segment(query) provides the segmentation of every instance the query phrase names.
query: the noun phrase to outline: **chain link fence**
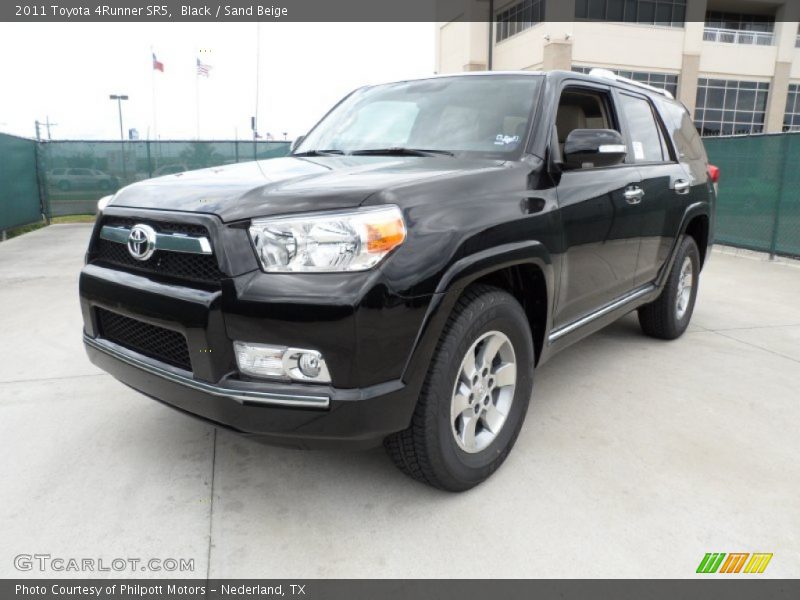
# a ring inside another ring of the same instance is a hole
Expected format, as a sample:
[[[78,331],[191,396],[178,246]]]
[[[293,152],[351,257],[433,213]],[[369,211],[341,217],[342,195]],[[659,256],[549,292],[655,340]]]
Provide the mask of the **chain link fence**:
[[[216,141],[129,141],[123,142],[101,141],[51,141],[40,144],[40,168],[43,177],[47,214],[53,216],[88,213],[94,213],[97,200],[128,184],[145,179],[191,170],[242,162],[286,156],[289,152],[290,142]]]
[[[286,156],[290,149],[290,142],[252,141],[54,141],[42,142],[0,134],[0,232],[19,226],[37,222],[43,218],[80,214],[95,214],[98,199],[136,181],[191,170],[242,162]]]
[[[800,134],[782,134],[703,139],[711,163],[721,168],[716,218],[716,238],[719,243],[777,254],[800,256]]]
[[[0,232],[15,227],[41,220],[43,211],[41,207],[40,188],[37,178],[37,143],[31,140],[0,134]]]

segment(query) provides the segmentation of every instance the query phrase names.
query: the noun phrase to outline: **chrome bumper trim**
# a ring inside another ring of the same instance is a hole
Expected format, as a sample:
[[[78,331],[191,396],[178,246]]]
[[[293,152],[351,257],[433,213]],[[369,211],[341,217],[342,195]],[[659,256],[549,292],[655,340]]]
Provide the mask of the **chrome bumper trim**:
[[[209,240],[205,237],[192,236],[179,234],[166,234],[156,232],[155,243],[155,250],[159,250],[184,253],[211,255],[212,251]],[[113,242],[127,245],[131,229],[124,227],[119,227],[104,225],[101,229],[99,236],[102,239]]]
[[[331,399],[327,396],[315,395],[301,395],[251,391],[224,387],[202,382],[161,367],[146,362],[127,352],[122,352],[113,344],[84,335],[84,343],[125,363],[175,383],[210,394],[231,399],[242,404],[325,409],[329,407]]]

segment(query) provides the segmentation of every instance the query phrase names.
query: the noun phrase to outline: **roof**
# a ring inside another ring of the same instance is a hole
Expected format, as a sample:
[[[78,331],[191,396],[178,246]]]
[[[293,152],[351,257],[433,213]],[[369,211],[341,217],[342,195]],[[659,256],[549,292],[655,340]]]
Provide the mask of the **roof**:
[[[632,90],[645,91],[657,94],[669,100],[675,101],[674,97],[667,91],[641,82],[635,81],[616,75],[612,72],[604,69],[594,69],[588,74],[572,71],[559,70],[541,71],[518,70],[514,71],[474,71],[454,73],[448,73],[405,79],[387,83],[397,83],[411,81],[421,81],[441,78],[487,76],[506,76],[513,75],[518,76],[551,77],[583,79],[594,82],[607,84],[611,81]]]

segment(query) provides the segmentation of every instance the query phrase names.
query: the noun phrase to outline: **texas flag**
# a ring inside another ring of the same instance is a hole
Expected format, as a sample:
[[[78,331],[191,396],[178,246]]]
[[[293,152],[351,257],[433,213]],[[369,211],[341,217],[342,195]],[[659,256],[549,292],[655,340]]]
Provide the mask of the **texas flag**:
[[[152,66],[153,70],[158,70],[162,72],[163,74],[164,70],[164,64],[161,62],[157,60],[155,53],[152,53]]]

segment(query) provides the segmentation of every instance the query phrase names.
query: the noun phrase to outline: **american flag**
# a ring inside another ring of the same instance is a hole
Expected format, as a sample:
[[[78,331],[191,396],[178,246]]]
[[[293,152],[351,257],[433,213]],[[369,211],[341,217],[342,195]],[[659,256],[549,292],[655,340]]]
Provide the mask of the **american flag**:
[[[197,59],[197,75],[202,76],[208,78],[210,73],[211,66],[203,63],[198,57]]]

